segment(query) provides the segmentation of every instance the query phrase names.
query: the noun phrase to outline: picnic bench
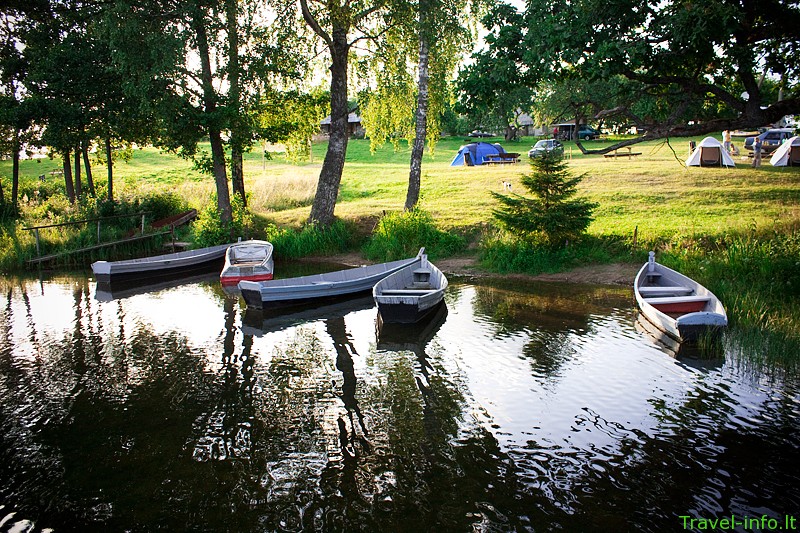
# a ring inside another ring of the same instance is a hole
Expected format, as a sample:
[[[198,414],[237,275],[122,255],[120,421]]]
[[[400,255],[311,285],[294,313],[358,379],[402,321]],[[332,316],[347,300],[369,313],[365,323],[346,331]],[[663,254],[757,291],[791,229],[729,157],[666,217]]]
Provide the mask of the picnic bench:
[[[484,156],[484,164],[515,164],[519,162],[520,153],[500,153],[498,154],[492,154]]]
[[[635,156],[643,155],[641,152],[632,152],[631,147],[623,147],[615,150],[611,153],[604,154],[604,157],[607,158],[628,157],[630,159]]]

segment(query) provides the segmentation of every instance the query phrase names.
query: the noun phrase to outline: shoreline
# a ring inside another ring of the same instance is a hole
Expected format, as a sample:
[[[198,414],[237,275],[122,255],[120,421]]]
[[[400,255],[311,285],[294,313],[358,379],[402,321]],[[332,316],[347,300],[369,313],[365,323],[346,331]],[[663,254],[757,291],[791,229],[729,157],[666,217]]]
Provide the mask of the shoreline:
[[[583,266],[563,272],[555,273],[544,273],[535,275],[520,273],[496,273],[481,268],[474,256],[457,256],[436,261],[436,266],[449,276],[478,279],[517,279],[527,281],[620,286],[632,286],[640,265],[629,263],[618,263]],[[296,259],[302,262],[317,262],[334,263],[353,267],[375,263],[367,260],[360,253],[347,253],[328,256],[313,256]]]

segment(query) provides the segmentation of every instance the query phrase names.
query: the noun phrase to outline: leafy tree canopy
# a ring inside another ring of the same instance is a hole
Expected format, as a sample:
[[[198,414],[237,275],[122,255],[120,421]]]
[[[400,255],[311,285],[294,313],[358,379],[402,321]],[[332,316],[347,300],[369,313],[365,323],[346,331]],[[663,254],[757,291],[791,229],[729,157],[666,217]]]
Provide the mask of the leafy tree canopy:
[[[729,128],[752,128],[776,121],[788,114],[800,114],[800,100],[797,93],[800,39],[800,6],[795,2],[776,0],[759,1],[747,0],[666,0],[662,2],[639,0],[530,0],[523,16],[528,31],[521,48],[525,50],[521,64],[534,71],[534,77],[541,81],[608,80],[618,75],[629,81],[615,97],[615,112],[629,117],[648,127],[647,137],[697,134]],[[635,109],[636,95],[647,98],[648,109]],[[782,92],[781,100],[774,88]]]
[[[486,48],[472,55],[472,61],[460,70],[457,83],[459,100],[456,110],[469,115],[477,127],[490,128],[515,128],[520,111],[530,111],[537,80],[536,73],[525,64],[523,43],[530,32],[523,15],[510,5],[499,3],[492,7],[482,20],[489,33],[485,38]]]

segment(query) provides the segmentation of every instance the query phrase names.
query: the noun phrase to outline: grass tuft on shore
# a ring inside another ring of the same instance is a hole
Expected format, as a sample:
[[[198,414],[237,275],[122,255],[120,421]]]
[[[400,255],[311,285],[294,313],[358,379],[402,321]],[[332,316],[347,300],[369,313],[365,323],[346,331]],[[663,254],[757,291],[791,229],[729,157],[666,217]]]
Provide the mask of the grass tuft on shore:
[[[291,228],[280,228],[273,224],[267,226],[265,230],[265,238],[273,244],[276,257],[294,259],[309,256],[331,255],[351,250],[358,245],[359,237],[352,227],[342,220],[336,220],[328,229],[315,224],[307,224],[298,230]]]
[[[379,221],[369,240],[363,249],[365,254],[369,259],[382,262],[402,259],[415,256],[421,247],[425,247],[427,255],[433,260],[454,255],[466,249],[466,239],[456,233],[443,231],[437,227],[431,214],[418,208],[408,211],[386,214]]]

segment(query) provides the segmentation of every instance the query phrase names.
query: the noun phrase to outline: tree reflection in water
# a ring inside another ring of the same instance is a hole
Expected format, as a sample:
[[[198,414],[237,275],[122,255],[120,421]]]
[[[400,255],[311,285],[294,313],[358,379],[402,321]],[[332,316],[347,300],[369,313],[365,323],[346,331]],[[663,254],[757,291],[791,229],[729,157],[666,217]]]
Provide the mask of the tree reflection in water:
[[[284,531],[585,530],[675,529],[677,514],[788,512],[800,505],[796,494],[798,450],[797,382],[741,374],[725,361],[712,368],[692,368],[672,361],[636,335],[629,294],[620,289],[571,289],[549,295],[493,287],[451,284],[444,307],[422,328],[395,329],[380,322],[370,300],[247,320],[238,303],[214,287],[195,284],[103,302],[91,298],[91,288],[82,278],[67,278],[38,284],[0,280],[0,498],[0,521],[7,512],[57,530]]]
[[[367,428],[356,397],[357,381],[354,368],[353,355],[357,355],[351,339],[347,334],[344,317],[333,317],[325,320],[326,331],[333,341],[333,345],[336,352],[336,367],[342,374],[341,392],[338,396],[344,404],[350,424],[350,432],[348,432],[346,422],[339,416],[337,422],[342,453],[345,458],[352,458],[359,454],[358,449],[363,449],[364,453],[369,453],[370,447],[368,440],[369,433]],[[358,421],[358,429],[356,428],[354,420],[354,413]],[[333,381],[333,387],[337,386]]]

